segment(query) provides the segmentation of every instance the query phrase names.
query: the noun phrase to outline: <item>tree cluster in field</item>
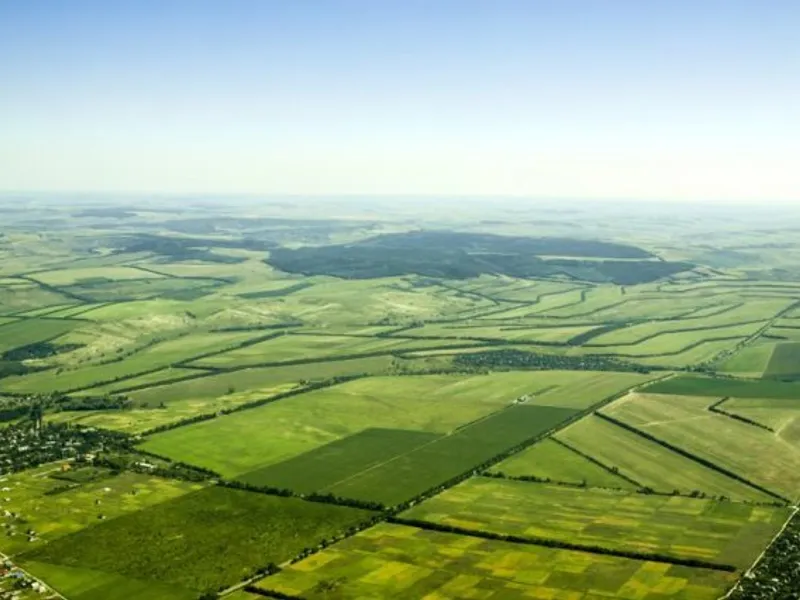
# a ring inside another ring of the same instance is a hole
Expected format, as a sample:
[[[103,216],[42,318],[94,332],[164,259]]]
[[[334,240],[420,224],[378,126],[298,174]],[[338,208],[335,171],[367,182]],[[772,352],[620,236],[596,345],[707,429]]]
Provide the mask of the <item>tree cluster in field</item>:
[[[116,473],[130,471],[171,479],[197,483],[220,478],[219,474],[207,469],[180,462],[174,462],[154,454],[139,450],[129,452],[104,453],[95,458],[92,464],[96,466],[104,467]]]
[[[625,284],[645,283],[693,268],[689,263],[647,260],[652,255],[633,246],[595,241],[560,238],[531,238],[445,231],[419,231],[399,234],[387,234],[349,244],[301,247],[292,249],[283,247],[271,250],[267,262],[284,271],[309,275],[327,275],[355,279],[415,275],[453,279],[476,277],[482,274],[502,274],[521,278],[566,276],[579,280]],[[566,258],[544,260],[539,256],[561,256]],[[584,260],[583,257],[601,257],[609,260]]]
[[[10,424],[0,429],[0,473],[16,472],[53,461],[74,459],[90,454],[102,452],[126,450],[130,448],[130,439],[127,435],[116,432],[91,428],[74,427],[67,424],[42,424],[40,420],[26,421],[20,423]]]
[[[720,408],[723,403],[730,399],[727,397],[716,402],[708,407],[709,411],[719,414],[732,419],[737,420],[746,424],[764,429],[775,434],[775,430],[768,426],[738,414],[732,413]]]
[[[752,570],[747,572],[734,588],[729,596],[730,600],[797,600],[800,596],[800,536],[800,518],[794,516],[784,530],[767,550],[763,558]]]
[[[0,360],[0,379],[11,376],[22,375],[36,371],[41,369],[32,368],[23,363],[18,361]]]
[[[572,356],[564,356],[549,354],[541,354],[515,349],[508,348],[504,349],[458,354],[453,359],[454,364],[461,367],[493,369],[529,369],[542,370],[551,369],[607,371],[650,373],[650,368],[645,366],[622,362],[603,356],[594,355]]]
[[[62,353],[65,353],[83,347],[83,344],[68,344],[58,345],[45,341],[21,346],[8,350],[1,355],[2,360],[11,362],[46,358]]]
[[[220,480],[219,485],[235,489],[240,489],[254,492],[283,497],[292,497],[304,499],[309,501],[374,511],[384,511],[385,507],[378,502],[341,497],[336,496],[330,493],[324,494],[315,492],[307,494],[301,494],[287,488],[281,488],[265,485],[259,485],[236,480]]]
[[[613,549],[603,546],[579,544],[545,538],[531,537],[477,530],[468,529],[447,524],[399,517],[388,517],[389,522],[429,530],[481,538],[490,540],[516,543],[579,551],[587,551],[597,554],[608,555],[639,560],[655,561],[684,566],[711,569],[728,572],[737,571],[735,566],[710,562],[699,559],[683,558],[662,554]]]
[[[121,395],[109,395],[92,397],[70,396],[56,392],[50,394],[26,396],[10,396],[0,397],[0,422],[5,422],[17,420],[21,418],[30,417],[35,421],[47,413],[65,411],[125,410],[133,408],[133,402],[128,397]]]
[[[226,264],[237,264],[245,261],[245,258],[214,253],[209,248],[217,247],[234,248],[262,251],[267,250],[273,245],[256,240],[208,239],[146,234],[136,234],[116,239],[112,242],[117,248],[114,253],[131,253],[146,252],[158,255],[174,261],[183,261],[194,260]]]

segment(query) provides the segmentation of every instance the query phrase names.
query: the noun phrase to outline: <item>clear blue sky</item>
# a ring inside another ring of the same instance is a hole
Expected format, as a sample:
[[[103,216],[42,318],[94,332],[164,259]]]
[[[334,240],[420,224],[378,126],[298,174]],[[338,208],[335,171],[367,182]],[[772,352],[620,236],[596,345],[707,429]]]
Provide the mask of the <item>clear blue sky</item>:
[[[800,201],[800,6],[797,1],[677,0],[217,0],[0,0],[0,189],[198,192],[452,194]]]

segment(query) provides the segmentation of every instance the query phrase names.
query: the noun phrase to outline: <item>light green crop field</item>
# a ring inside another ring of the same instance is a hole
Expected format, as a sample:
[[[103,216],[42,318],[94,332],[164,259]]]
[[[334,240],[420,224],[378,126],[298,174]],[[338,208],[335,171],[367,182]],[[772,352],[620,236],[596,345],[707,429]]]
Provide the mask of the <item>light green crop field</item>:
[[[758,378],[762,376],[766,370],[768,366],[774,350],[774,344],[762,342],[746,346],[717,367],[721,372],[741,377]]]
[[[581,545],[680,558],[692,558],[744,568],[749,566],[790,516],[790,509],[749,505],[673,496],[656,496],[609,490],[585,489],[502,479],[478,477],[468,480],[402,513],[401,518],[432,522],[477,531],[567,542]]]
[[[632,394],[606,407],[602,412],[662,440],[709,461],[786,498],[793,499],[800,497],[800,452],[796,446],[766,430],[707,410],[713,400],[706,398],[683,397],[649,394]]]
[[[8,491],[0,492],[0,521],[5,527],[5,534],[0,537],[0,552],[13,555],[39,547],[63,536],[119,516],[135,512],[147,507],[175,498],[192,491],[200,489],[201,485],[131,473],[127,473],[82,484],[78,487],[52,495],[47,493],[64,486],[65,482],[49,477],[60,470],[58,464],[44,467],[0,478],[0,486]],[[25,533],[31,529],[35,531],[34,541]],[[6,510],[17,516],[3,516]]]
[[[684,494],[699,493],[710,496],[731,498],[735,500],[762,502],[775,501],[771,497],[739,481],[704,466],[649,440],[594,415],[590,415],[557,433],[555,437],[610,468],[615,468],[622,474],[645,487],[664,493],[670,493],[676,490]]]
[[[636,489],[637,486],[575,452],[548,438],[498,464],[489,471],[493,473],[501,473],[510,477],[518,477],[523,476],[577,484],[584,484],[590,487]]]
[[[718,407],[726,412],[741,416],[761,424],[774,430],[777,436],[783,439],[788,443],[794,445],[800,444],[800,402],[790,400],[776,399],[742,398],[729,398]]]
[[[513,544],[392,524],[380,524],[319,553],[309,557],[258,583],[260,589],[315,600],[334,597],[349,600],[365,598],[436,598],[444,600],[472,597],[499,598],[514,600],[528,598],[571,598],[587,600],[604,597],[650,600],[715,600],[734,583],[736,576],[729,573],[535,546]]]
[[[522,395],[536,393],[553,384],[552,371],[540,379],[537,373],[505,373],[471,376],[447,375],[367,378],[285,399],[270,405],[151,436],[143,445],[146,450],[182,461],[201,465],[228,476],[237,476],[280,461],[370,427],[410,429],[435,433],[445,433],[508,406]]]

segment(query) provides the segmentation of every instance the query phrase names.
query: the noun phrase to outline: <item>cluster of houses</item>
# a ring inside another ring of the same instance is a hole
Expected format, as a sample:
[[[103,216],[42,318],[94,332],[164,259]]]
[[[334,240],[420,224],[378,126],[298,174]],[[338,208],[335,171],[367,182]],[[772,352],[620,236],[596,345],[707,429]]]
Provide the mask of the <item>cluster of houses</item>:
[[[89,428],[81,428],[58,424],[47,424],[39,428],[28,421],[0,428],[0,474],[18,471],[49,462],[72,459],[114,448],[127,443],[127,439],[113,432]]]
[[[0,600],[26,600],[30,598],[56,596],[49,588],[23,571],[17,568],[10,560],[6,559],[0,563]]]

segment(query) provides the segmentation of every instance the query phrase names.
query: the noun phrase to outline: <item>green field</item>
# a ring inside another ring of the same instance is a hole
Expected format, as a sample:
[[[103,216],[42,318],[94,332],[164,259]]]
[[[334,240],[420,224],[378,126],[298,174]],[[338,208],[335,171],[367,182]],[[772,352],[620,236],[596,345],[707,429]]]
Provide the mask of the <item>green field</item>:
[[[72,567],[29,560],[23,560],[21,566],[44,581],[55,590],[70,600],[150,600],[156,598],[160,600],[196,600],[198,592],[171,585],[140,578],[126,577],[121,575],[79,567]]]
[[[241,476],[370,428],[401,429],[444,434],[509,406],[517,399],[526,395],[531,396],[525,406],[559,407],[565,409],[584,408],[647,378],[640,375],[608,373],[550,371],[497,373],[489,375],[443,375],[367,378],[290,398],[259,408],[159,434],[148,439],[143,446],[146,450],[187,462],[201,465],[230,477]]]
[[[767,377],[800,377],[800,342],[786,342],[776,344],[764,374]]]
[[[655,383],[647,387],[644,391],[655,394],[665,394],[694,396],[756,398],[768,398],[800,400],[800,383],[793,383],[777,381],[754,381],[716,378],[688,375],[680,375],[676,377]]]
[[[716,600],[735,580],[735,576],[718,571],[680,567],[662,563],[639,561],[595,554],[516,544],[425,530],[401,525],[380,524],[285,569],[280,573],[262,580],[257,586],[262,589],[314,600],[334,597],[343,599],[380,598],[429,598],[452,599],[477,597],[510,600],[529,598],[561,598],[590,599],[606,597],[648,600]]]
[[[718,407],[726,412],[744,417],[767,427],[775,431],[776,435],[794,446],[800,443],[800,424],[797,419],[800,415],[800,402],[790,400],[749,398],[729,398]]]
[[[718,367],[721,372],[741,377],[760,378],[767,369],[774,350],[774,345],[767,343],[758,343],[760,344],[746,346],[724,362]]]
[[[215,591],[234,584],[270,563],[282,563],[308,546],[312,546],[370,517],[369,511],[332,506],[212,486],[184,497],[124,516],[59,539],[23,555],[20,560],[94,571],[132,579],[140,579],[197,591]]]
[[[533,477],[555,481],[586,485],[592,487],[635,489],[637,486],[582,456],[576,452],[548,438],[496,465],[490,472],[503,474],[510,477]]]
[[[641,487],[664,493],[671,493],[676,490],[683,494],[700,493],[710,496],[731,498],[735,500],[769,502],[772,498],[753,488],[704,466],[653,442],[595,416],[590,415],[556,434],[556,438],[567,443],[572,447],[639,483]]]
[[[680,558],[691,558],[745,568],[753,562],[791,514],[787,508],[762,507],[700,499],[650,495],[608,490],[589,490],[553,485],[479,477],[469,480],[401,514],[401,518],[439,523],[469,530],[561,541],[573,544]]]
[[[290,398],[260,408],[160,434],[149,438],[143,446],[147,450],[188,462],[195,462],[228,476],[239,476],[372,427],[410,429],[442,434],[508,406],[521,395],[534,393],[551,385],[554,377],[548,372],[541,381],[534,373],[501,373],[492,375],[463,376],[451,375],[367,378]]]
[[[437,434],[421,431],[399,430],[370,428],[325,445],[282,462],[242,475],[239,480],[253,485],[287,489],[300,493],[319,492],[352,478],[363,472],[374,468],[440,438]]]
[[[709,398],[684,397],[650,394],[633,394],[603,409],[603,413],[619,420],[740,476],[788,499],[797,499],[800,495],[800,453],[795,446],[761,428],[706,410],[713,400]]]
[[[408,500],[458,476],[464,474],[496,456],[557,426],[575,414],[573,410],[564,408],[531,406],[514,406],[460,429],[455,432],[370,469],[330,487],[325,490],[341,497],[378,502],[386,506],[391,506]]]

